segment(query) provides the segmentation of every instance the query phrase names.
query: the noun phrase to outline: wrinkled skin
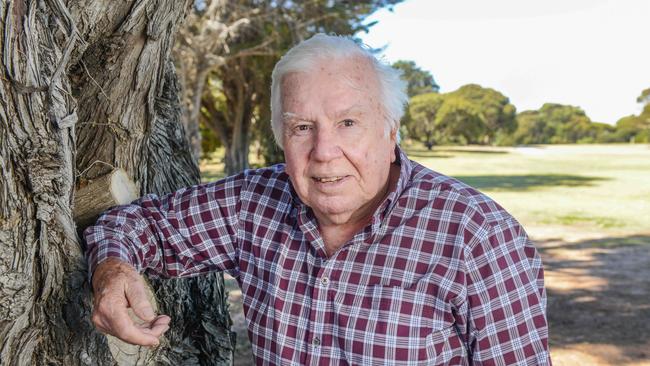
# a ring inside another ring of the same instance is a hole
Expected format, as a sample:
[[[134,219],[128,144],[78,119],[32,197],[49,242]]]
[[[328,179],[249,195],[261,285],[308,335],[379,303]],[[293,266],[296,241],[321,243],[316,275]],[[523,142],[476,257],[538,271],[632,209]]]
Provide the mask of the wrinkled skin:
[[[281,84],[283,121],[283,140],[287,172],[300,199],[314,211],[329,255],[331,254],[368,223],[373,213],[387,193],[392,178],[398,177],[398,171],[391,164],[395,159],[396,132],[387,130],[387,122],[379,93],[379,82],[368,60],[360,58],[349,58],[341,60],[326,60],[316,65],[312,71],[291,73],[284,76]]]
[[[99,265],[95,270],[92,281],[94,292],[94,302],[92,320],[95,325],[101,332],[115,336],[131,344],[153,347],[159,345],[159,338],[169,329],[170,317],[163,315],[156,316],[148,299],[143,279],[132,266],[114,258],[110,258]],[[127,313],[130,306],[136,316],[142,320],[143,324],[135,324]]]

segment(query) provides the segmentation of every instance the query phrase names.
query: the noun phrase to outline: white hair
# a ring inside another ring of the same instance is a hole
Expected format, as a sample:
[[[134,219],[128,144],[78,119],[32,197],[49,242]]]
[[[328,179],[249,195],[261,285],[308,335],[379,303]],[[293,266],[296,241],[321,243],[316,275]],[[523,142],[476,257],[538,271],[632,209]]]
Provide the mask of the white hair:
[[[287,73],[312,71],[318,63],[360,57],[368,61],[375,72],[380,85],[379,95],[386,117],[387,131],[399,131],[399,122],[404,113],[404,107],[408,101],[408,97],[406,93],[406,83],[401,78],[401,72],[376,58],[367,46],[358,44],[349,37],[323,34],[319,33],[293,47],[277,62],[272,73],[271,100],[272,129],[277,144],[283,149],[283,127],[281,91],[282,79]]]

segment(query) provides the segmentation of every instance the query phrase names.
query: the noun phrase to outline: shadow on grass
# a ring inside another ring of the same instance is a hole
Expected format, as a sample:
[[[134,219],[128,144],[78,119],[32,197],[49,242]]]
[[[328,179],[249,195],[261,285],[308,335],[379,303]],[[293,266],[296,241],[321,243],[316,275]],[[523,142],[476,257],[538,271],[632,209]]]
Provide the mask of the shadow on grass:
[[[573,344],[604,344],[616,346],[622,351],[621,355],[612,355],[610,362],[635,362],[650,357],[650,350],[646,348],[650,341],[650,235],[635,235],[624,237],[614,237],[570,243],[564,243],[559,240],[538,241],[537,245],[542,255],[547,281],[548,304],[547,309],[550,331],[550,340],[551,346],[567,347]]]
[[[450,158],[454,156],[450,155],[442,155],[437,151],[432,151],[423,150],[419,151],[409,151],[408,150],[407,155],[410,159],[423,158]]]
[[[560,238],[541,241],[534,241],[541,246],[543,251],[547,251],[557,249],[564,249],[577,250],[593,248],[599,248],[610,249],[622,247],[641,246],[647,245],[646,249],[650,250],[650,235],[631,235],[633,236],[617,237],[611,237],[571,243],[562,243]]]
[[[506,151],[489,149],[472,149],[450,148],[435,148],[432,150],[428,150],[422,147],[412,147],[412,146],[405,149],[409,157],[416,158],[451,158],[458,154],[488,154],[492,155],[507,154],[510,152]]]
[[[548,174],[538,175],[530,174],[532,175],[492,175],[470,176],[455,176],[455,178],[471,186],[480,190],[503,191],[523,191],[537,188],[562,186],[567,187],[579,187],[592,186],[597,182],[607,180],[610,178],[569,175]]]
[[[472,149],[450,148],[442,148],[444,149],[439,149],[440,152],[453,153],[479,154],[501,155],[505,154],[509,154],[509,151],[502,150],[486,149]]]

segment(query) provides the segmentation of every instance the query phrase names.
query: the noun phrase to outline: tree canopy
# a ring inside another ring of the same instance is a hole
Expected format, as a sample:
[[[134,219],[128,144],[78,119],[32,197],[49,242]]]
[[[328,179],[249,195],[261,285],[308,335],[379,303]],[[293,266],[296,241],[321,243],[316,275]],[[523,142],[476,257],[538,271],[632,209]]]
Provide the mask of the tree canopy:
[[[408,116],[404,121],[411,137],[421,141],[429,148],[439,143],[476,144],[490,144],[498,133],[508,134],[516,128],[515,116],[516,110],[507,97],[494,89],[484,88],[475,84],[469,84],[449,93],[440,94],[432,93],[417,95],[411,98]]]
[[[474,84],[467,84],[452,92],[441,94],[434,93],[418,95],[411,98],[408,112],[403,122],[407,129],[409,137],[421,141],[429,148],[437,144],[493,144],[504,145],[527,144],[544,144],[632,142],[643,143],[650,142],[650,88],[643,90],[637,100],[645,106],[640,114],[623,117],[614,125],[592,121],[580,107],[555,103],[546,103],[540,109],[523,111],[517,114],[514,106],[505,95],[493,89]]]
[[[201,151],[199,130],[210,143],[202,146],[208,148],[216,146],[215,141],[226,148],[226,173],[234,173],[248,167],[249,146],[254,143],[267,164],[282,161],[282,155],[273,140],[270,128],[270,77],[274,63],[292,46],[318,32],[352,35],[369,29],[375,23],[366,21],[367,17],[378,9],[390,8],[402,0],[369,0],[349,2],[320,0],[302,2],[284,1],[239,0],[226,2],[210,1],[196,3],[180,35],[175,51],[176,62],[184,77],[185,102],[188,112],[185,118],[185,124],[193,143],[196,157]],[[199,121],[205,127],[200,131]]]
[[[411,98],[417,95],[436,92],[439,92],[439,86],[435,81],[432,74],[428,71],[422,69],[416,65],[414,61],[400,60],[392,64],[392,67],[402,71],[402,79],[407,82],[407,95]]]
[[[491,144],[497,134],[507,134],[511,133],[515,130],[517,125],[515,120],[516,112],[515,106],[510,103],[509,98],[494,89],[486,88],[476,84],[468,84],[449,94],[462,99],[472,104],[479,115],[480,121],[484,125],[482,129],[474,128],[475,133],[483,133],[479,138],[480,143]]]

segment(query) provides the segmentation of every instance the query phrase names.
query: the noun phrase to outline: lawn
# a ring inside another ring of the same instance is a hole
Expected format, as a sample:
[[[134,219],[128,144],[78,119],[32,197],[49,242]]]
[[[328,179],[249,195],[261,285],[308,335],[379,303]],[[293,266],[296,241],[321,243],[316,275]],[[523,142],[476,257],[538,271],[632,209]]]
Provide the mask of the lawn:
[[[557,230],[559,235],[564,231],[596,231],[609,236],[616,235],[620,236],[641,233],[650,233],[650,145],[552,145],[506,148],[478,147],[443,147],[429,151],[417,145],[406,147],[407,152],[412,159],[434,170],[454,177],[483,191],[505,207],[528,228]]]

